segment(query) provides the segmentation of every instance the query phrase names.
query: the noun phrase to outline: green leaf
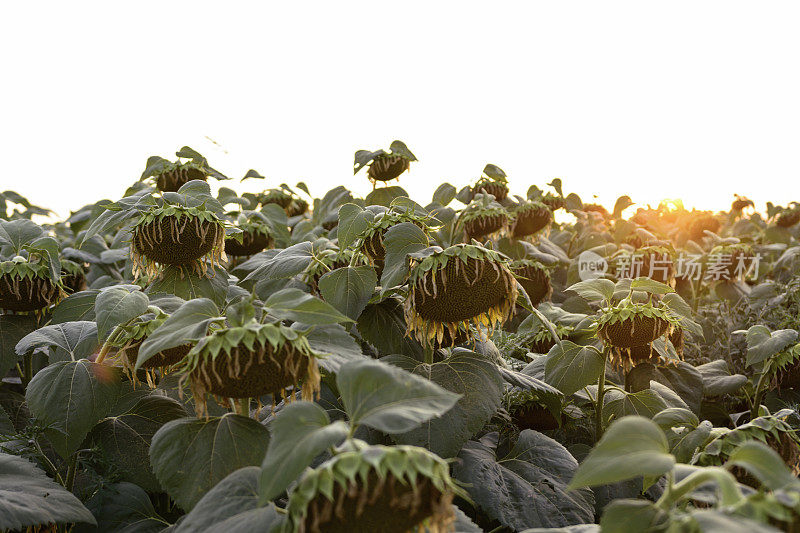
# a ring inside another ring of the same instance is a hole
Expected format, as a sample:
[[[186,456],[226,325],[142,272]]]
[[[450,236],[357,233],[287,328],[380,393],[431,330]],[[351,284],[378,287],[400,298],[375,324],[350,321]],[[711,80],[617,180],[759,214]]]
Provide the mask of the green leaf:
[[[606,393],[603,409],[603,416],[604,420],[609,421],[622,418],[631,415],[639,415],[651,418],[661,411],[669,407],[668,405],[659,393],[652,389],[646,389],[633,393],[622,391],[618,389],[611,389]]]
[[[416,339],[406,334],[407,327],[403,313],[402,305],[395,297],[389,297],[380,302],[368,305],[359,317],[357,325],[358,331],[362,338],[377,349],[379,354],[402,354],[422,360],[424,350]]]
[[[201,531],[205,533],[230,533],[273,532],[284,531],[279,527],[284,521],[283,515],[278,512],[273,504],[262,506],[258,503],[258,488],[261,469],[250,465],[233,472],[209,490],[187,515],[174,526],[174,533],[195,533]]]
[[[663,295],[675,292],[670,286],[656,281],[647,277],[639,277],[630,281],[630,289],[637,290],[656,295]]]
[[[130,320],[146,312],[149,304],[149,298],[142,292],[140,287],[133,285],[117,285],[102,290],[97,296],[95,302],[95,313],[99,339],[106,339],[113,328]]]
[[[348,247],[358,238],[358,236],[369,227],[369,223],[374,219],[374,213],[355,204],[349,203],[340,206],[338,214],[339,220],[337,237],[339,246],[342,250]]]
[[[49,428],[45,433],[59,455],[66,458],[76,451],[89,432],[112,408],[120,391],[120,375],[119,370],[83,359],[78,361],[65,361],[52,364],[39,371],[30,382],[25,395],[29,410],[34,417]]]
[[[460,352],[432,365],[419,362],[406,356],[391,355],[381,360],[425,378],[447,390],[461,396],[455,406],[440,417],[429,420],[419,427],[393,437],[394,442],[425,447],[443,458],[454,457],[465,443],[484,427],[500,406],[504,389],[504,382],[496,365],[491,361],[472,352]]]
[[[97,332],[97,326],[94,322],[86,321],[77,321],[46,326],[38,329],[23,337],[18,343],[15,348],[18,355],[23,355],[35,349],[45,347],[52,347],[59,348],[65,352],[72,361],[85,357],[94,352],[98,345]],[[57,357],[56,360],[66,360],[66,357]]]
[[[351,361],[365,359],[361,347],[345,329],[340,324],[330,324],[332,325],[316,326],[306,333],[306,338],[313,351],[324,356],[317,358],[319,366],[327,372],[332,374],[337,373],[341,365]],[[308,325],[296,323],[292,325],[292,329],[306,330]]]
[[[677,393],[680,397],[691,409],[695,413],[699,414],[704,394],[704,382],[702,374],[693,366],[683,361],[680,361],[673,365],[665,365],[657,368],[655,377],[656,381],[665,385]]]
[[[50,479],[43,471],[27,460],[18,456],[0,453],[0,529],[5,531],[22,530],[28,527],[43,526],[50,524],[65,524],[77,522],[96,524],[96,520],[92,515],[74,495]]]
[[[332,424],[326,411],[316,403],[301,401],[286,406],[280,410],[270,425],[271,439],[262,467],[259,486],[260,502],[263,504],[281,494],[311,463],[313,459],[330,447],[338,446],[349,434],[349,427],[344,421],[338,421]]]
[[[201,498],[215,485],[231,473],[242,467],[259,465],[263,459],[269,442],[269,431],[255,420],[230,413],[218,418],[203,419],[186,418],[169,422],[160,428],[153,437],[150,449],[150,460],[155,473],[165,491],[186,511],[190,511]]]
[[[516,444],[506,457],[498,460],[495,455],[495,451],[483,442],[470,441],[466,443],[453,466],[454,477],[463,483],[471,498],[487,516],[512,530],[521,531],[531,527],[544,527],[555,528],[594,522],[594,498],[590,490],[569,491],[566,484],[578,468],[577,462],[567,450],[556,441],[536,431],[524,430],[520,434]]]
[[[15,315],[5,314],[0,316],[0,375],[5,376],[9,370],[13,368],[19,360],[19,356],[15,350],[16,345],[25,337],[36,329],[37,324],[36,317],[29,315]]]
[[[322,276],[318,283],[321,294],[324,299],[342,313],[354,320],[358,319],[370,299],[377,283],[377,277],[374,267],[366,265],[362,266],[339,268]]]
[[[783,329],[772,332],[766,327],[762,325],[756,325],[751,327],[747,331],[747,339],[748,349],[746,357],[746,365],[749,366],[759,363],[779,353],[797,342],[798,336],[798,331],[791,329]]]
[[[626,195],[619,197],[616,201],[613,213],[614,218],[620,218],[623,211],[634,204],[629,196]]]
[[[120,480],[133,483],[151,492],[160,492],[160,487],[150,466],[149,455],[150,444],[153,436],[160,427],[169,421],[185,417],[186,413],[182,405],[176,401],[164,396],[150,395],[142,398],[124,413],[106,418],[99,422],[88,436],[99,448],[108,464],[112,465],[120,475]]]
[[[136,369],[140,368],[142,364],[156,354],[168,349],[183,345],[189,342],[198,341],[206,336],[208,328],[212,323],[221,319],[219,310],[212,300],[204,298],[198,298],[187,302],[168,317],[155,331],[150,334],[140,346],[136,363]]]
[[[746,376],[739,374],[730,374],[727,363],[724,359],[721,359],[695,367],[703,378],[704,388],[704,393],[706,397],[714,397],[734,393],[743,387],[748,381]]]
[[[29,220],[23,219],[16,219],[8,221],[0,221],[0,245],[11,245],[16,255],[21,251],[24,245],[28,244],[43,235],[44,231],[39,225]]]
[[[600,523],[603,533],[628,533],[635,531],[649,532],[661,531],[668,525],[669,515],[650,501],[640,500],[621,499],[613,501],[604,508]]]
[[[429,240],[424,231],[412,222],[404,222],[391,227],[383,237],[383,244],[386,252],[384,269],[380,281],[381,286],[386,289],[402,284],[408,273],[409,265],[408,254],[421,251],[429,246]]]
[[[162,273],[146,290],[146,294],[152,298],[162,295],[177,296],[187,301],[197,298],[209,298],[218,306],[222,307],[226,299],[228,288],[228,273],[221,267],[216,267],[206,276],[202,276],[193,271],[191,267],[181,267],[167,266]]]
[[[605,367],[605,359],[597,350],[589,346],[580,346],[570,341],[562,341],[563,347],[555,344],[548,354],[545,365],[545,381],[554,386],[566,395],[571,395],[589,385],[597,382]]]
[[[129,533],[156,533],[164,530],[170,524],[157,514],[147,493],[140,487],[131,483],[122,482],[105,485],[92,496],[86,504],[97,519],[97,527],[92,527],[78,524],[70,533],[93,533],[99,531],[109,531]]]
[[[457,192],[456,188],[452,185],[448,183],[442,183],[435,191],[432,198],[432,202],[440,204],[442,206],[446,206],[455,199]]]
[[[308,241],[304,241],[280,251],[275,257],[261,265],[250,273],[244,280],[256,279],[254,280],[285,279],[290,278],[302,272],[311,264],[314,259],[314,250],[313,243]]]
[[[272,294],[264,304],[269,313],[282,319],[290,320],[312,325],[323,325],[354,321],[342,314],[329,304],[299,289],[293,288],[287,288]]]
[[[778,453],[767,445],[757,440],[753,439],[745,442],[737,447],[729,456],[724,466],[729,469],[736,465],[743,468],[752,474],[767,488],[771,490],[790,488],[797,490],[800,486],[800,481],[794,476]]]
[[[92,322],[95,318],[94,309],[96,298],[100,291],[95,289],[78,292],[71,295],[57,304],[53,310],[51,322],[53,324],[75,321],[87,320]]]
[[[349,363],[341,367],[337,376],[337,383],[345,409],[353,425],[365,425],[390,434],[407,432],[432,418],[440,416],[452,408],[461,397],[425,379],[393,366],[373,360],[365,360]]]
[[[699,448],[709,441],[713,426],[710,422],[706,420],[697,425],[695,429],[684,429],[682,433],[675,438],[671,440],[672,447],[671,452],[679,463],[689,463],[697,450]]]
[[[580,466],[570,484],[570,488],[577,488],[601,485],[630,479],[640,476],[650,477],[662,475],[671,469],[675,463],[675,458],[668,453],[668,442],[663,432],[653,421],[640,416],[628,416],[612,423],[600,440]]]
[[[380,205],[386,207],[390,207],[392,203],[396,198],[405,197],[409,197],[409,193],[401,187],[397,186],[391,186],[387,187],[380,187],[375,189],[368,194],[364,200],[366,205]]]
[[[609,280],[602,278],[596,278],[579,282],[568,287],[565,291],[574,291],[582,298],[590,302],[601,300],[609,300],[613,297],[615,289],[614,283]]]

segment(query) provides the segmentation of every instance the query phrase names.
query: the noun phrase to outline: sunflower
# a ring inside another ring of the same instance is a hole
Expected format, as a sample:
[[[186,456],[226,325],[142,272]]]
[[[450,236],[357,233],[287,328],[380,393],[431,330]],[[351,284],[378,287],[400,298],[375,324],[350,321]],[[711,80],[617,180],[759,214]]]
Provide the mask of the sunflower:
[[[135,277],[142,273],[152,276],[157,275],[160,270],[156,264],[177,266],[190,265],[204,274],[207,268],[206,261],[197,261],[206,256],[210,258],[212,265],[224,259],[225,226],[216,214],[201,207],[189,207],[174,205],[165,205],[144,213],[134,225],[132,230],[131,255]]]
[[[11,311],[24,312],[39,311],[57,302],[64,294],[60,279],[52,280],[49,266],[41,262],[29,262],[27,258],[20,256],[15,256],[12,260],[0,262],[0,309]]]
[[[513,312],[518,294],[516,281],[508,266],[507,257],[477,245],[459,244],[443,250],[437,247],[429,249],[430,254],[412,256],[412,266],[409,282],[409,294],[405,303],[404,312],[408,331],[424,344],[442,343],[447,329],[451,339],[456,338],[460,330],[472,337],[470,325],[474,325],[482,337],[482,327],[493,329],[506,321]]]
[[[488,201],[488,197],[484,197],[484,202],[475,201],[466,207],[459,217],[458,222],[458,226],[464,229],[468,239],[474,239],[487,238],[507,228],[508,222],[508,212],[499,204],[493,201]]]
[[[290,400],[294,397],[286,389],[300,388],[303,400],[313,400],[320,389],[320,375],[317,359],[318,355],[312,350],[304,334],[279,323],[262,324],[253,319],[243,325],[216,329],[197,344],[175,369],[183,374],[182,380],[188,379],[194,397],[198,417],[206,414],[206,398],[208,394],[231,399],[256,398],[268,394]]]
[[[443,533],[450,530],[455,519],[452,502],[454,495],[467,496],[450,477],[448,463],[426,449],[413,446],[392,446],[368,445],[361,441],[355,440],[345,443],[345,448],[313,470],[307,470],[290,495],[287,509],[294,530],[300,533],[404,533],[415,530]]]
[[[552,213],[550,208],[542,202],[530,201],[519,204],[512,209],[512,217],[511,232],[513,237],[520,238],[537,233],[546,227],[552,220]]]
[[[510,269],[520,283],[530,299],[533,306],[537,306],[541,302],[549,299],[552,294],[551,276],[549,270],[541,262],[531,259],[513,260],[510,265]]]
[[[234,237],[226,237],[224,247],[226,255],[233,256],[249,256],[260,252],[269,247],[273,244],[272,232],[270,226],[265,221],[254,215],[250,216],[240,215],[239,219],[237,223],[237,227],[242,230],[241,239],[241,243]]]
[[[652,342],[666,333],[671,332],[674,327],[679,325],[679,321],[670,310],[661,304],[654,304],[650,302],[641,304],[624,300],[616,306],[602,311],[597,323],[598,336],[604,343],[612,348],[610,359],[613,365],[628,370],[639,363],[647,361],[657,361],[661,358],[652,348]],[[667,360],[662,362],[671,362]]]

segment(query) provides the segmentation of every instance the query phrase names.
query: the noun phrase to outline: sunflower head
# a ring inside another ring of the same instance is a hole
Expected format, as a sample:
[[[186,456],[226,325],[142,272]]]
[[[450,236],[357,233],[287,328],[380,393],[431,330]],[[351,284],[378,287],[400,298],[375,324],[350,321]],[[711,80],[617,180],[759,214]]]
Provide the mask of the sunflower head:
[[[207,269],[206,259],[210,259],[212,267],[224,259],[225,224],[215,213],[200,206],[191,207],[167,204],[160,207],[155,207],[140,216],[132,228],[131,255],[134,277],[144,274],[153,277],[160,272],[158,265],[189,265],[204,275]]]
[[[541,302],[550,298],[552,294],[551,276],[548,268],[539,261],[531,259],[514,260],[510,264],[510,269],[520,283],[531,300],[531,304],[535,306]]]
[[[634,303],[628,300],[624,300],[617,305],[602,311],[596,325],[599,339],[612,348],[610,359],[615,366],[628,370],[637,364],[646,361],[661,360],[652,347],[652,342],[679,325],[679,320],[667,307],[661,304],[645,303]],[[668,359],[662,362],[673,362]]]
[[[482,201],[475,201],[465,208],[458,218],[458,227],[464,230],[468,239],[472,239],[487,238],[502,231],[507,229],[508,223],[508,213],[505,208],[495,201],[488,201],[488,197],[484,196]]]
[[[508,261],[505,256],[477,245],[459,244],[443,250],[437,247],[431,248],[423,254],[412,255],[412,266],[409,281],[409,294],[405,304],[405,315],[408,331],[424,344],[443,343],[444,331],[449,330],[450,338],[456,338],[460,330],[472,337],[472,324],[482,337],[484,328],[492,330],[506,321],[513,312],[518,294],[515,278],[508,268]]]
[[[327,273],[336,269],[348,266],[360,266],[369,264],[369,259],[365,254],[351,248],[340,249],[333,247],[315,252],[315,260],[311,262],[301,275],[302,280],[310,286],[312,294],[319,294],[318,283],[320,278]]]
[[[241,235],[241,243],[236,237],[232,236],[225,239],[225,254],[233,256],[246,256],[253,255],[273,245],[273,237],[270,225],[264,220],[256,214],[247,215],[241,214],[238,218],[236,226],[242,231]]]
[[[123,370],[133,381],[137,381],[134,369],[138,358],[139,348],[145,339],[163,324],[169,316],[159,309],[155,312],[147,312],[129,323],[118,326],[109,339],[108,344],[117,351],[111,360],[122,366]],[[178,363],[188,354],[193,346],[189,343],[183,345],[167,349],[155,354],[140,366],[147,371],[158,369],[165,372]],[[148,383],[154,386],[153,374],[147,372]]]
[[[390,446],[370,445],[356,440],[350,441],[331,458],[313,470],[307,470],[290,495],[287,510],[296,531],[303,533],[373,532],[404,533],[411,530],[424,529],[433,533],[449,531],[454,519],[452,501],[455,494],[466,498],[466,494],[450,477],[448,463],[426,449],[413,446]]]
[[[258,203],[263,206],[269,204],[276,204],[285,210],[290,206],[293,200],[293,196],[282,188],[272,188],[264,191],[258,195]]]
[[[257,398],[267,394],[290,399],[294,396],[287,393],[287,389],[300,389],[303,399],[312,401],[320,389],[320,376],[317,360],[318,354],[312,350],[304,333],[285,326],[279,322],[262,324],[253,318],[241,325],[215,329],[192,349],[176,368],[189,382],[195,400],[198,417],[206,413],[206,398],[208,394],[226,398]]]
[[[559,428],[561,423],[542,399],[537,391],[531,390],[523,390],[515,388],[505,393],[503,400],[504,407],[514,423],[520,430],[531,429],[538,431],[547,431]]]
[[[412,209],[402,209],[394,207],[383,213],[378,214],[373,221],[369,222],[368,226],[360,235],[354,247],[358,249],[373,261],[382,261],[385,257],[385,250],[383,246],[383,237],[390,228],[398,224],[406,222],[411,222],[424,230],[428,230],[428,225],[433,221],[432,217],[418,214]]]
[[[410,169],[411,162],[418,161],[416,157],[402,141],[396,140],[392,142],[388,152],[382,149],[374,151],[360,150],[355,153],[354,164],[354,175],[363,168],[368,167],[367,176],[374,186],[377,182],[387,182],[393,179],[398,179],[402,173]]]
[[[66,295],[63,289],[61,277],[53,280],[49,265],[41,261],[30,261],[27,257],[17,256],[10,260],[0,262],[0,309],[23,312],[39,311],[57,302]]]

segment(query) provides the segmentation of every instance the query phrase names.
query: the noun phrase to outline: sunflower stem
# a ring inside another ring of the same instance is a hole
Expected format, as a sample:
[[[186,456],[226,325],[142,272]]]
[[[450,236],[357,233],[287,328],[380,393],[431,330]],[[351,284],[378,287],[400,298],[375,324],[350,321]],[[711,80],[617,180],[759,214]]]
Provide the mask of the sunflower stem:
[[[433,346],[429,345],[426,344],[424,348],[424,362],[427,364],[432,365],[434,362],[433,353],[434,351]]]
[[[598,380],[598,386],[595,410],[595,424],[596,440],[599,441],[603,433],[603,407],[605,391],[606,364],[609,352],[609,346],[605,346],[603,353],[603,361],[602,370]]]
[[[751,405],[750,414],[750,419],[752,420],[758,417],[759,410],[764,393],[764,388],[763,386],[765,378],[770,372],[769,363],[766,363],[764,367],[757,383],[754,393],[753,401]]]
[[[77,466],[77,462],[78,456],[80,452],[78,451],[73,454],[69,459],[68,468],[64,485],[67,490],[71,492],[73,488]]]

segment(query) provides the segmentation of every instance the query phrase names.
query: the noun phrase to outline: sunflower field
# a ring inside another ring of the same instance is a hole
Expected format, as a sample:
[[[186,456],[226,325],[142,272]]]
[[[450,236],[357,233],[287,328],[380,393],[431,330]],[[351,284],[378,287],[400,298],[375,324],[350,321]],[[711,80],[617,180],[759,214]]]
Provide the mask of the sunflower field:
[[[511,194],[507,173],[493,163],[456,186],[442,182],[428,202],[401,187],[418,158],[402,141],[394,141],[388,149],[356,151],[354,175],[375,185],[364,199],[340,185],[315,198],[303,182],[239,195],[199,152],[183,146],[174,160],[152,155],[121,198],[84,205],[62,221],[14,191],[0,193],[0,528],[17,532],[364,532],[746,532],[800,531],[800,273],[800,204],[772,205],[762,213],[744,196],[735,196],[728,212],[688,210],[676,202],[638,208],[624,195],[610,208],[584,201],[558,180],[529,186],[525,197]],[[241,180],[257,190],[270,181],[252,169]]]

